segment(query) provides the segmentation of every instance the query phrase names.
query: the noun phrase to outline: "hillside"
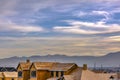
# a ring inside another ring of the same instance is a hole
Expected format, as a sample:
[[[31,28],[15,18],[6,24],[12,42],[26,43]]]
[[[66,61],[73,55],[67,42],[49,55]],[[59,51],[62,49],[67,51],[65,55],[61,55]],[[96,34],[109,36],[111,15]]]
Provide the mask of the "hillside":
[[[102,63],[103,67],[106,67],[117,66],[115,67],[119,66],[120,62],[120,51],[118,52],[110,53],[104,56],[97,57],[93,56],[73,56],[59,55],[53,55],[39,56],[24,57],[12,57],[8,58],[0,59],[0,66],[11,66],[15,67],[17,66],[19,62],[24,61],[26,61],[26,59],[30,59],[32,61],[49,61],[56,62],[54,61],[59,62],[72,62],[76,63],[80,66],[82,66],[82,64],[87,64],[91,67],[95,66],[94,65],[95,62],[97,67],[98,65],[98,67],[101,66]]]

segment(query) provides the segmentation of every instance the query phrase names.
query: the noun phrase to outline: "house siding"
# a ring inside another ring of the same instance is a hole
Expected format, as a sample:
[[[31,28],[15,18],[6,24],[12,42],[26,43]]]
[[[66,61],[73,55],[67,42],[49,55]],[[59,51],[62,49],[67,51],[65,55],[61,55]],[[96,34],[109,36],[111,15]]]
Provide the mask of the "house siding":
[[[37,73],[37,80],[45,80],[51,77],[50,74],[50,72],[46,70],[38,70]]]

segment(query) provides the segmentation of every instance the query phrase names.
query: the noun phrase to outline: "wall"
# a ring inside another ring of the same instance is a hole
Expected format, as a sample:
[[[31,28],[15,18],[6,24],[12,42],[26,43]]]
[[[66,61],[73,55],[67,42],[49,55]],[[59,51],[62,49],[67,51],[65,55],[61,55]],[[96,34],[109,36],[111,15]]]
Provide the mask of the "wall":
[[[11,77],[8,77],[4,78],[4,80],[12,80],[12,78]],[[18,78],[13,78],[14,80],[18,80]]]
[[[24,70],[23,73],[23,80],[29,80],[30,78],[30,71],[28,70]]]
[[[50,72],[46,70],[38,70],[37,73],[37,80],[45,80],[49,78],[50,78]]]
[[[18,71],[22,71],[23,72],[20,66],[20,64],[17,69],[17,73]],[[18,78],[18,80],[23,80],[23,75],[22,73],[22,77]]]
[[[1,76],[0,79],[1,80],[3,80]]]

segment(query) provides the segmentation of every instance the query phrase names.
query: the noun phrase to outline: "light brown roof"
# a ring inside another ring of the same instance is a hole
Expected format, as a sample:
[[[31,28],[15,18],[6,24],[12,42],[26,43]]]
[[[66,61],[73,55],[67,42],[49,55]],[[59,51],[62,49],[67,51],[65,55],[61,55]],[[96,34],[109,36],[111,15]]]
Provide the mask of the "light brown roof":
[[[48,70],[52,68],[50,67],[54,66],[52,65],[56,63],[51,62],[34,62],[33,65],[34,63],[35,68],[39,70],[39,69],[42,70]]]
[[[23,70],[29,70],[31,65],[32,65],[32,63],[24,62],[20,62],[19,65],[22,69]]]
[[[34,62],[33,64],[37,70],[43,70],[56,71],[66,71],[75,65],[75,63],[65,63],[51,62]]]
[[[4,77],[2,72],[0,72],[0,78],[3,78]]]
[[[66,71],[73,67],[75,64],[76,63],[56,63],[56,65],[55,63],[53,67],[52,65],[52,68],[49,70],[54,71]]]
[[[7,77],[17,78],[18,77],[18,73],[16,72],[3,72],[4,76]]]

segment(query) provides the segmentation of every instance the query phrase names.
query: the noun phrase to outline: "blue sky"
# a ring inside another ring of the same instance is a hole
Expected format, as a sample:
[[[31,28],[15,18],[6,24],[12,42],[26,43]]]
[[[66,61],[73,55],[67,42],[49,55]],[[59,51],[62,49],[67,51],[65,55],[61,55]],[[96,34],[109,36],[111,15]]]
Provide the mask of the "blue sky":
[[[1,7],[0,8],[0,46],[1,58],[5,57],[16,56],[21,56],[42,55],[46,55],[50,54],[52,55],[56,54],[67,55],[71,56],[74,55],[80,56],[81,55],[88,55],[99,56],[104,55],[110,52],[120,51],[120,4],[119,6],[120,1],[118,0],[96,0],[98,1],[92,0],[40,0],[1,0],[0,3]]]

